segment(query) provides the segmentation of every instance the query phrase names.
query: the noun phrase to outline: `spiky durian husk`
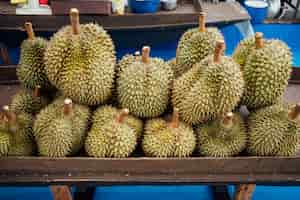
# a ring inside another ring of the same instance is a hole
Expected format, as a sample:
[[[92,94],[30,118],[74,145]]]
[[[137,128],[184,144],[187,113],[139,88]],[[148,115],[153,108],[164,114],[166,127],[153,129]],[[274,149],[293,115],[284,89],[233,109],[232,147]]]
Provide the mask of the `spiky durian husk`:
[[[174,107],[179,108],[179,113],[183,120],[189,124],[199,124],[199,123],[214,119],[225,114],[226,112],[231,111],[236,107],[242,95],[244,87],[244,80],[243,80],[239,65],[233,61],[230,57],[224,56],[218,64],[213,61],[213,56],[209,56],[199,63],[195,64],[193,68],[174,81],[174,84],[172,94],[172,100]]]
[[[7,156],[9,151],[9,147],[11,146],[10,141],[10,135],[8,133],[1,130],[0,131],[0,156]]]
[[[157,58],[151,58],[149,63],[146,64],[140,61],[134,61],[131,65],[127,66],[119,76],[117,83],[117,87],[118,99],[120,106],[124,108],[128,108],[132,114],[138,117],[146,118],[159,116],[165,111],[168,106],[171,86],[173,79],[173,73],[171,67],[161,59]]]
[[[249,137],[248,152],[253,155],[262,156],[291,156],[296,154],[299,149],[300,141],[300,125],[288,119],[288,111],[287,106],[279,104],[267,107],[258,110],[250,114],[248,121],[249,133]]]
[[[35,114],[37,113],[44,107],[49,103],[49,99],[45,97],[41,96],[39,97],[34,97],[31,91],[28,91],[24,89],[22,89],[16,94],[12,97],[12,101],[10,107],[12,111],[16,113],[25,112],[31,114]]]
[[[199,28],[193,28],[184,33],[181,38],[178,45],[177,50],[177,64],[176,62],[177,68],[177,74],[181,75],[182,74],[191,68],[194,64],[199,62],[207,56],[213,53],[216,45],[216,41],[219,40],[224,40],[222,35],[220,31],[216,28],[207,28],[205,32],[201,32],[200,33]]]
[[[145,127],[145,134],[143,140],[142,146],[144,151],[147,156],[158,157],[186,157],[191,155],[195,147],[196,143],[195,136],[191,127],[184,123],[180,122],[177,128],[169,127],[168,123],[164,119],[160,118],[155,118],[157,119],[152,119],[147,121]]]
[[[39,154],[43,156],[56,157],[61,157],[76,154],[83,146],[85,137],[86,137],[85,133],[87,129],[90,116],[90,111],[88,107],[81,105],[73,103],[72,110],[69,116],[64,116],[63,111],[64,100],[61,96],[52,103],[43,109],[41,111],[37,116],[34,126],[34,133],[35,137],[38,147]]]
[[[245,125],[242,119],[238,114],[234,115],[233,123],[232,127],[228,128],[224,127],[221,123],[220,119],[208,122],[209,123],[202,124],[198,127],[197,127],[196,131],[198,139],[198,147],[199,153],[205,156],[218,157],[225,157],[232,156],[236,155],[245,149],[247,140],[247,135]]]
[[[171,68],[172,68],[174,75],[174,77],[175,79],[182,75],[182,74],[186,71],[181,69],[183,69],[178,63],[177,65],[176,58],[174,58],[170,60],[169,59],[168,63]]]
[[[245,83],[245,89],[241,104],[246,105],[250,110],[272,105],[278,102],[278,99],[282,97],[284,91],[288,83],[292,68],[292,58],[291,53],[287,45],[281,41],[277,40],[264,40],[264,47],[257,49],[254,44],[254,39],[252,38],[246,40],[240,44],[234,54],[235,60],[241,64]]]
[[[88,105],[96,105],[104,103],[111,95],[114,81],[115,67],[116,60],[113,43],[110,37],[103,28],[95,24],[86,24],[84,25],[80,25],[80,33],[77,35],[72,34],[72,30],[71,26],[67,26],[58,31],[51,39],[45,54],[46,72],[51,83],[59,89],[66,96],[78,103]]]
[[[45,72],[44,55],[48,42],[44,39],[37,37],[32,40],[28,39],[23,41],[22,45],[21,46],[21,51],[19,65],[17,69],[17,75],[19,80],[24,87],[28,89],[33,89],[38,85],[40,85],[42,89],[47,89],[52,88],[52,87],[49,81]]]
[[[116,66],[116,73],[117,77],[121,72],[122,74],[123,70],[133,62],[136,61],[137,58],[134,55],[128,54],[124,56],[123,56],[121,60],[120,60]]]

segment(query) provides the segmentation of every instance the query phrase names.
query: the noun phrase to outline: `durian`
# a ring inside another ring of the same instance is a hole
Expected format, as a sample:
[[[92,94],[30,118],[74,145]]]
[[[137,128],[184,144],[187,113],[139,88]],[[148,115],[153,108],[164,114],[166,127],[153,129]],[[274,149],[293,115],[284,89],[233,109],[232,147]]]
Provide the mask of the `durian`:
[[[200,62],[194,65],[193,68],[174,81],[172,96],[172,100],[174,107],[178,108],[181,118],[186,122],[190,124],[198,124],[206,121],[215,119],[219,116],[225,115],[228,112],[232,111],[238,103],[242,95],[244,87],[244,81],[238,64],[234,62],[232,58],[223,55],[224,47],[224,41],[218,41],[216,46],[214,55],[211,55],[207,57]]]
[[[41,96],[41,92],[40,91],[41,87],[40,86],[36,86],[33,92],[30,91],[25,89],[22,89],[16,94],[12,97],[12,101],[10,106],[12,111],[16,113],[25,112],[25,113],[34,114],[38,113],[41,109],[47,105],[49,101],[49,99],[43,96]]]
[[[119,103],[122,108],[128,108],[132,114],[138,117],[145,118],[155,117],[161,115],[166,109],[168,105],[171,87],[171,84],[173,80],[173,73],[171,67],[161,59],[157,58],[149,58],[150,51],[150,47],[144,47],[143,50],[141,59],[136,59],[130,64],[122,70],[122,71],[118,76],[117,85],[117,89],[118,99]]]
[[[221,118],[201,125],[196,129],[198,140],[198,149],[200,154],[205,156],[218,157],[225,157],[232,156],[236,155],[245,149],[247,140],[247,135],[245,125],[240,115],[229,112],[225,116]]]
[[[246,105],[250,110],[272,105],[278,102],[278,101],[282,96],[285,89],[288,83],[292,68],[292,58],[291,53],[287,45],[283,42],[279,40],[269,40],[263,39],[263,33],[256,33],[255,38],[250,38],[241,42],[233,54],[233,58],[241,65],[245,83],[245,90],[240,104]]]
[[[176,64],[174,68],[175,74],[179,76],[191,68],[195,64],[199,62],[207,56],[213,54],[216,43],[218,40],[222,40],[224,39],[220,31],[216,28],[205,28],[205,16],[206,14],[202,12],[199,18],[199,27],[197,28],[190,29],[183,34],[179,41],[176,53]]]
[[[155,157],[187,157],[191,155],[196,145],[196,139],[192,127],[184,123],[179,121],[179,115],[176,109],[174,110],[171,122],[166,121],[162,118],[149,119],[146,123],[145,128],[145,132],[143,141],[142,145],[144,153],[148,156]]]
[[[261,156],[292,156],[296,154],[299,149],[300,145],[300,104],[298,104],[289,108],[285,105],[280,104],[276,104],[271,106],[260,109],[250,114],[250,116],[248,120],[249,136],[248,152],[252,155]]]
[[[45,90],[52,89],[52,87],[48,79],[45,71],[44,56],[47,46],[48,42],[44,39],[39,37],[35,37],[32,27],[31,23],[28,22],[24,24],[28,35],[28,39],[24,40],[21,46],[20,61],[17,70],[17,75],[19,80],[25,89],[34,90],[37,85],[41,86],[42,90],[47,89]]]
[[[90,131],[88,134],[85,144],[85,149],[89,156],[96,157],[127,157],[134,151],[137,144],[137,138],[140,137],[142,130],[142,122],[138,119],[128,115],[130,110],[126,109],[118,110],[110,106],[104,106],[98,108],[95,112],[93,118],[93,123]]]
[[[46,107],[37,115],[36,120],[34,124],[34,133],[38,148],[39,153],[41,156],[56,157],[62,157],[76,154],[83,146],[86,133],[90,116],[90,111],[88,107],[81,105],[73,103],[71,99],[65,99],[60,97]]]
[[[103,28],[95,24],[89,24],[79,25],[79,14],[77,9],[71,9],[70,13],[72,26],[67,26],[59,30],[51,39],[45,54],[46,72],[51,83],[59,89],[66,97],[71,98],[74,102],[86,105],[94,105],[103,104],[112,94],[114,79],[116,58],[114,54],[114,46],[110,37]]]

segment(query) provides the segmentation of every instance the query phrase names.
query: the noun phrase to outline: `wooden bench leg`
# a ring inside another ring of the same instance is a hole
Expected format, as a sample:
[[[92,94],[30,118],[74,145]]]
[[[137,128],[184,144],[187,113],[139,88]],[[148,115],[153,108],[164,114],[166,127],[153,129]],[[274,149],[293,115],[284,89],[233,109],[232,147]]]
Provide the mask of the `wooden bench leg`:
[[[68,186],[50,186],[52,192],[53,200],[71,200],[73,199],[71,194],[70,189]]]
[[[236,192],[235,190],[234,200],[251,200],[252,196],[253,193],[255,188],[255,184],[243,184],[236,186]]]

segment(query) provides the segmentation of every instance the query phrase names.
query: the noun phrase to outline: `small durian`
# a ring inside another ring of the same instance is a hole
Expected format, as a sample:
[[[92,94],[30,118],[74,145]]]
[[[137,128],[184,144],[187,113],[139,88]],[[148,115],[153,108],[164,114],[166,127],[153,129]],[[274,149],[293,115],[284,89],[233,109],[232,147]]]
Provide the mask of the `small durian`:
[[[97,109],[94,114],[93,119],[93,123],[90,131],[86,139],[85,145],[85,149],[88,155],[94,157],[117,157],[115,158],[127,157],[134,151],[137,144],[137,137],[141,134],[142,130],[142,122],[139,120],[131,116],[128,116],[130,110],[126,109],[118,110],[115,108],[108,106],[104,106]]]
[[[45,54],[46,73],[51,83],[61,91],[65,97],[71,98],[74,102],[86,105],[95,105],[102,104],[110,98],[112,94],[114,82],[116,60],[113,41],[103,28],[95,24],[89,24],[79,25],[79,13],[77,9],[71,9],[70,13],[71,23],[73,25],[64,27],[57,32],[51,39]]]
[[[262,156],[292,156],[296,154],[299,149],[300,145],[300,102],[296,106],[288,106],[280,104],[276,104],[268,107],[262,108],[250,114],[248,121],[249,134],[248,151],[251,155]]]
[[[219,40],[224,40],[224,39],[220,31],[216,28],[205,28],[205,18],[206,14],[201,11],[199,19],[199,27],[197,28],[190,29],[183,34],[179,41],[176,53],[176,65],[174,65],[174,72],[178,77],[188,70],[195,64],[199,62],[207,56],[213,54],[216,43]]]
[[[36,148],[35,147],[32,128],[33,124],[33,117],[29,114],[24,113],[20,113],[16,114],[10,110],[9,106],[4,106],[3,108],[4,112],[4,116],[3,114],[0,121],[0,156],[29,156],[34,154]]]
[[[172,100],[174,107],[178,108],[180,116],[186,123],[195,125],[209,120],[213,120],[220,116],[224,115],[235,108],[240,100],[244,89],[244,82],[240,68],[240,66],[231,58],[223,55],[225,46],[224,41],[218,41],[216,46],[214,55],[211,55],[207,57],[200,62],[194,65],[191,69],[174,81],[172,93]]]
[[[132,114],[138,117],[145,118],[157,117],[162,114],[166,110],[169,103],[169,99],[171,87],[171,84],[173,80],[173,73],[171,67],[165,62],[159,58],[149,58],[150,51],[150,47],[143,47],[142,53],[142,57],[137,56],[137,58],[126,67],[122,67],[124,68],[118,76],[117,85],[117,89],[118,99],[119,103],[122,108],[128,108]]]
[[[145,128],[145,132],[142,144],[143,150],[146,156],[157,157],[187,157],[191,155],[196,145],[196,139],[192,127],[191,127],[183,122],[179,121],[179,115],[177,109],[174,109],[171,122],[169,122],[162,118],[149,119],[146,123]]]
[[[196,131],[198,139],[198,149],[200,154],[205,156],[216,157],[225,157],[237,155],[245,149],[247,140],[247,135],[245,125],[240,115],[230,112],[220,119],[208,122],[197,127]]]
[[[25,89],[34,90],[37,85],[41,86],[42,90],[47,90],[52,88],[52,87],[48,79],[45,71],[44,56],[47,47],[48,41],[44,39],[39,37],[35,37],[32,27],[31,23],[28,22],[24,24],[28,35],[28,39],[24,40],[21,46],[20,60],[18,65],[17,72],[18,79]]]
[[[37,116],[34,125],[34,134],[38,147],[38,151],[41,156],[56,157],[63,157],[76,154],[83,146],[90,116],[90,112],[89,107],[73,103],[71,99],[64,99],[60,97],[43,109],[41,111]]]
[[[292,68],[292,60],[291,51],[285,43],[279,40],[271,40],[263,39],[263,34],[258,32],[255,36],[255,38],[250,38],[242,41],[234,52],[233,57],[241,66],[245,82],[245,90],[241,102],[242,105],[246,105],[248,109],[255,109],[276,104],[283,94],[288,83]]]
[[[41,96],[41,88],[40,86],[36,86],[32,93],[32,90],[22,89],[16,94],[12,97],[12,101],[10,105],[11,110],[16,113],[24,112],[30,114],[35,114],[37,113],[44,107],[49,103],[49,99],[43,96]]]

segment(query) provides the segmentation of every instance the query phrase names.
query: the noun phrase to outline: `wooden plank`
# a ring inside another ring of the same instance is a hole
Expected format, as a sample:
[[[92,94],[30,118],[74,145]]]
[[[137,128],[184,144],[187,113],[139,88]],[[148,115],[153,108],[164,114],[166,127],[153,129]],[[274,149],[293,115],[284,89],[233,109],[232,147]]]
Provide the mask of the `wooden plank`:
[[[108,184],[110,185],[119,184],[202,184],[254,183],[261,184],[300,184],[300,157],[245,157],[223,158],[206,158],[202,157],[182,158],[181,159],[175,158],[162,159],[158,158],[146,158],[142,157],[138,158],[112,159],[108,158],[102,159],[76,157],[72,158],[59,158],[55,159],[36,157],[28,157],[24,158],[16,157],[4,157],[0,159],[0,185],[4,185],[51,184]]]

